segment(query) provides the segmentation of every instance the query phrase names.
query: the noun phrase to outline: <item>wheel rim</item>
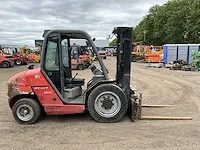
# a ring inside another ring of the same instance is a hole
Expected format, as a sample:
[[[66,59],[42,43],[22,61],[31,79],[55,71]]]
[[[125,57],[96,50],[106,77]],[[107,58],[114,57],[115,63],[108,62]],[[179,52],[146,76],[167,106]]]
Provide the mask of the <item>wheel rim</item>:
[[[78,68],[79,70],[83,70],[83,65],[79,65]]]
[[[21,65],[21,60],[16,60],[16,64],[19,65]]]
[[[120,111],[121,107],[121,103],[120,99],[115,93],[111,92],[104,92],[100,94],[95,100],[94,106],[97,113],[101,116],[106,118],[110,118],[115,116]]]
[[[7,68],[9,66],[5,63],[3,63],[2,66],[3,68]]]
[[[34,112],[31,106],[27,104],[22,104],[24,105],[21,105],[17,108],[16,113],[18,118],[23,121],[28,121],[32,119],[34,115]]]

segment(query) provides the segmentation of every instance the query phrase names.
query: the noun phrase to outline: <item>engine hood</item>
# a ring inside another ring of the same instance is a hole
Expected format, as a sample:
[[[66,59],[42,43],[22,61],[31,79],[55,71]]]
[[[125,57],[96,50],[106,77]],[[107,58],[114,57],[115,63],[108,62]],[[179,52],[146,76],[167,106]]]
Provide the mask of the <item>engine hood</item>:
[[[36,69],[29,70],[27,71],[21,72],[15,75],[8,80],[8,84],[10,84],[20,86],[43,86],[48,85],[48,84],[46,80],[41,72],[41,69],[40,68],[36,68]]]
[[[25,77],[25,75],[26,71],[18,73],[17,74],[13,76],[8,80],[8,84],[11,84],[12,82],[12,85],[20,85],[18,86],[23,85],[28,85],[28,83]]]

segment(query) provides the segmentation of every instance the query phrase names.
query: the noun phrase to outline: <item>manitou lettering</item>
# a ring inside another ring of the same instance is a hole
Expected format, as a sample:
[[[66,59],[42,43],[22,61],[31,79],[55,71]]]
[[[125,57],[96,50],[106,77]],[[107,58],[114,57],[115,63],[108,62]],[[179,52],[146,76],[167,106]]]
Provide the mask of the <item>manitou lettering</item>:
[[[47,90],[49,88],[47,87],[34,87],[34,90]]]

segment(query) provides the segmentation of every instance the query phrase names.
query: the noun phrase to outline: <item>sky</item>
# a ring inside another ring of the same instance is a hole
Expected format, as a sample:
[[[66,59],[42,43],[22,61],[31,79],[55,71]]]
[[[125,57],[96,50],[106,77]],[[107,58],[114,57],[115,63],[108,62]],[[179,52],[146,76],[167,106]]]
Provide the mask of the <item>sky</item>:
[[[0,0],[0,44],[19,45],[25,45],[34,46],[34,39],[42,39],[42,35],[45,29],[75,29],[84,30],[88,32],[91,36],[97,39],[106,39],[111,33],[114,27],[119,26],[127,26],[132,27],[137,25],[148,12],[149,8],[154,5],[157,4],[161,5],[167,2],[167,0]]]

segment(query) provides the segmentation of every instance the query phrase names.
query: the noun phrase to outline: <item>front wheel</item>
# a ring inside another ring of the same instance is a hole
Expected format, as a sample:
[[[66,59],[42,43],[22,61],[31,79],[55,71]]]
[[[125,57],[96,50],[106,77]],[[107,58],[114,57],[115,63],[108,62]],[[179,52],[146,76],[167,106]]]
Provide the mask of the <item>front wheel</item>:
[[[20,59],[16,59],[15,62],[15,64],[19,66],[23,64],[22,60]]]
[[[23,98],[19,100],[14,104],[14,105],[12,109],[13,113],[13,115],[16,121],[21,124],[32,124],[36,122],[40,116],[41,112],[41,110],[40,106],[36,100],[29,98]]]
[[[99,122],[109,123],[113,123],[118,121],[122,119],[127,111],[128,107],[128,102],[123,91],[117,86],[112,84],[104,84],[106,85],[101,85],[95,88],[90,94],[87,102],[88,110],[93,119],[94,119]]]

